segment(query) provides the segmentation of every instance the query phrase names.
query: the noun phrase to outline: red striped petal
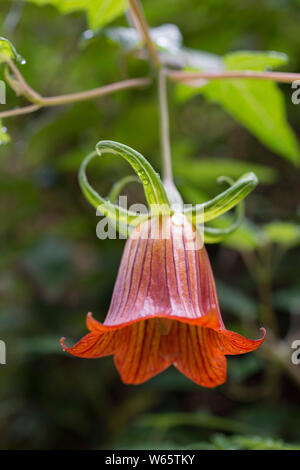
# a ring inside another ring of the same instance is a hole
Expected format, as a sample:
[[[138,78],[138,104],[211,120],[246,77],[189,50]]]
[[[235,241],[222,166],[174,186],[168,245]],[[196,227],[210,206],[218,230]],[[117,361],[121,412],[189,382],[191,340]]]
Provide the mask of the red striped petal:
[[[116,350],[116,345],[119,343],[116,340],[119,332],[111,330],[113,331],[102,334],[97,333],[99,332],[92,332],[86,335],[72,347],[68,348],[65,344],[65,338],[61,338],[61,345],[63,350],[75,356],[85,358],[98,358],[114,354]]]
[[[216,348],[214,343],[210,338],[209,332],[214,330],[194,326],[177,322],[177,330],[175,334],[176,338],[176,346],[177,356],[174,364],[177,369],[193,381],[200,385],[207,387],[214,387],[222,383],[226,380],[226,360],[223,354]]]
[[[124,383],[131,384],[139,384],[158,374],[173,364],[179,371],[198,384],[207,387],[214,387],[226,381],[226,362],[225,355],[239,354],[249,352],[258,348],[264,340],[265,335],[259,340],[249,340],[238,334],[227,330],[216,331],[212,329],[185,323],[181,321],[167,320],[159,318],[135,322],[131,325],[120,328],[116,327],[107,327],[94,320],[89,313],[87,322],[91,332],[85,336],[77,343],[73,347],[67,348],[62,339],[62,346],[64,350],[73,355],[85,358],[97,358],[114,354],[115,364]]]
[[[173,218],[165,217],[161,219],[157,217],[145,222],[138,227],[127,242],[122,259],[112,298],[111,305],[104,324],[112,326],[129,324],[138,320],[160,316],[176,319],[184,319],[189,322],[220,328],[224,327],[220,314],[214,280],[210,264],[205,247],[199,248],[202,244],[200,236],[186,219],[182,224],[174,223]]]
[[[171,350],[170,352],[168,346],[169,335],[164,335],[160,334],[159,320],[153,319],[144,321],[138,322],[122,330],[122,336],[120,346],[114,357],[116,367],[124,383],[133,384],[138,384],[142,383],[166,369],[172,364],[174,358]]]
[[[255,350],[260,347],[265,338],[266,332],[265,328],[261,328],[263,335],[261,339],[257,340],[250,340],[237,333],[231,331],[225,330],[219,333],[215,331],[211,330],[210,331],[212,342],[214,342],[216,347],[222,354],[229,355],[243,354]]]

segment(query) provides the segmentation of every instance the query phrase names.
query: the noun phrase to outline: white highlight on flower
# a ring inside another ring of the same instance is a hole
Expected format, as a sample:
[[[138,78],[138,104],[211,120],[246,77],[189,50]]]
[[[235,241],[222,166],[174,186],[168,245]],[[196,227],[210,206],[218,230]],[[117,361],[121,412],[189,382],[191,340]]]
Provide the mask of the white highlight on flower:
[[[184,215],[185,214],[179,213],[175,213],[172,217],[171,219],[173,224],[177,226],[181,226],[185,224],[186,219]]]

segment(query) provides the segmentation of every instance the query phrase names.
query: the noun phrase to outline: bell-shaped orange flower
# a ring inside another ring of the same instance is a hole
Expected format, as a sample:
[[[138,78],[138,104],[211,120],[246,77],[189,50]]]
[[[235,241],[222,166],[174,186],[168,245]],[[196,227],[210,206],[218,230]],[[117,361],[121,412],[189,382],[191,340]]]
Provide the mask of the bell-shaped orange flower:
[[[151,378],[173,364],[178,370],[198,384],[207,387],[214,387],[226,381],[226,355],[242,354],[257,349],[263,342],[265,335],[265,329],[260,340],[249,340],[234,332],[226,330],[220,313],[214,279],[207,253],[201,235],[183,214],[175,214],[171,216],[155,216],[138,225],[127,240],[109,310],[105,321],[102,325],[88,313],[87,320],[87,328],[91,331],[72,347],[67,348],[63,338],[61,342],[63,349],[72,355],[85,358],[98,358],[113,354],[116,367],[124,383],[139,384]]]

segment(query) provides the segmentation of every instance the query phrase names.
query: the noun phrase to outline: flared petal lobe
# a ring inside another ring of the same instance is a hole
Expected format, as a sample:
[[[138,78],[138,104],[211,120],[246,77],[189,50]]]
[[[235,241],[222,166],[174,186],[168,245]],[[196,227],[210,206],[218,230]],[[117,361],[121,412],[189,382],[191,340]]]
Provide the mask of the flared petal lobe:
[[[199,385],[213,387],[226,381],[226,360],[225,355],[240,354],[255,350],[263,343],[265,332],[260,340],[249,340],[236,333],[226,330],[220,314],[214,279],[208,257],[200,235],[185,218],[176,213],[174,217],[157,217],[143,223],[135,230],[126,244],[112,298],[111,305],[104,324],[99,323],[88,313],[87,326],[90,332],[72,347],[67,348],[62,340],[62,348],[74,356],[89,358],[97,358],[113,354],[116,367],[124,383],[139,384],[147,380],[173,364],[181,372]]]
[[[107,327],[96,321],[89,313],[87,323],[91,332],[84,337],[74,347],[67,348],[62,340],[62,348],[74,356],[85,358],[98,358],[113,354],[116,367],[124,383],[133,384],[140,384],[161,372],[173,364],[177,369],[197,384],[207,387],[214,387],[223,383],[226,379],[226,362],[225,355],[240,354],[255,350],[263,343],[265,332],[260,340],[249,340],[238,334],[224,329],[217,331],[212,329],[174,320],[162,320],[170,323],[162,332],[160,317],[139,321],[124,327]]]

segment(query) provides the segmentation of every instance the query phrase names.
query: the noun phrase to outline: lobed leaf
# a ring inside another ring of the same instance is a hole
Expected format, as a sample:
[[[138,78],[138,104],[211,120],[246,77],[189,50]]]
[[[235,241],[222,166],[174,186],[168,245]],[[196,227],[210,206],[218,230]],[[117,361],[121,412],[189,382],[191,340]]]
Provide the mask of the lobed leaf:
[[[211,81],[205,85],[194,89],[198,82],[189,82],[190,88],[186,85],[179,85],[178,95],[181,100],[189,98],[198,93],[202,93],[208,100],[219,103],[223,108],[273,151],[295,164],[300,163],[300,154],[298,142],[287,120],[284,99],[280,90],[274,82],[261,80],[247,79],[221,79]],[[223,62],[225,71],[236,71],[247,70],[262,71],[266,69],[283,65],[287,62],[287,55],[277,52],[263,52],[241,51],[224,55]]]
[[[123,13],[127,6],[126,0],[51,0],[25,0],[37,5],[42,6],[49,4],[57,8],[62,14],[71,13],[77,11],[85,11],[88,21],[89,27],[95,30],[96,29],[104,26],[115,19]]]

